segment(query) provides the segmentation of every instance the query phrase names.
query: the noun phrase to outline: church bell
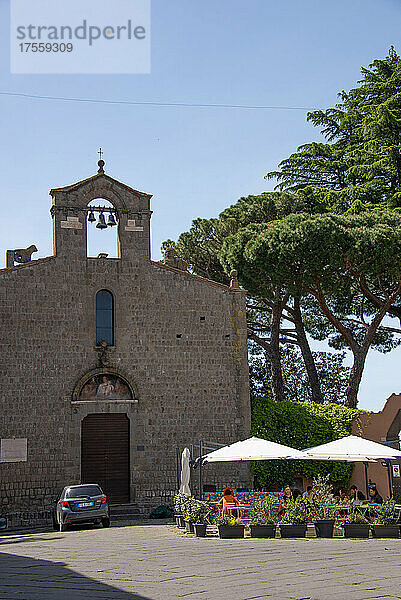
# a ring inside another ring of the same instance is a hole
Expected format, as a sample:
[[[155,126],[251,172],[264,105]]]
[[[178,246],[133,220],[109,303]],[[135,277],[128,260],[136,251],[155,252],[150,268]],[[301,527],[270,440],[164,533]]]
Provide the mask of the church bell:
[[[107,227],[103,213],[100,213],[99,216],[99,220],[96,226],[96,228],[101,229],[106,229]]]
[[[115,217],[114,217],[113,213],[110,213],[109,216],[107,224],[108,226],[112,227],[116,225]]]
[[[97,219],[95,217],[93,211],[90,211],[88,218],[88,221],[92,223],[93,222]]]

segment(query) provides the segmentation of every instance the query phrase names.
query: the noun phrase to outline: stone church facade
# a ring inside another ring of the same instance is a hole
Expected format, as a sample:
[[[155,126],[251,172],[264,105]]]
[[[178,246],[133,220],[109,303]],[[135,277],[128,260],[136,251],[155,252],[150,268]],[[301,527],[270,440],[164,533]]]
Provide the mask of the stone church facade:
[[[167,502],[176,490],[175,450],[204,439],[226,444],[249,436],[250,422],[245,296],[233,280],[231,288],[193,275],[172,260],[164,264],[150,260],[150,195],[135,190],[105,174],[103,161],[99,161],[99,173],[68,187],[51,190],[54,249],[54,256],[37,260],[8,252],[7,268],[0,271],[1,354],[0,514],[8,515],[12,525],[34,520],[47,512],[64,485],[98,480],[113,503],[134,503],[154,505]],[[88,203],[101,198],[111,202],[118,232],[119,258],[87,258],[87,235]],[[221,487],[230,482],[238,486],[249,485],[247,470],[239,466],[209,466],[203,480]],[[13,257],[28,262],[13,266]]]

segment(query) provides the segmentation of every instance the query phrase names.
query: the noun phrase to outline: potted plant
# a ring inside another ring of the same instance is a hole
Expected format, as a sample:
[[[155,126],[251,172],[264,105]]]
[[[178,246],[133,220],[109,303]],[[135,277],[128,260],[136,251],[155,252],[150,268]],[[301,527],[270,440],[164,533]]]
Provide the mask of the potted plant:
[[[295,501],[291,499],[285,507],[283,517],[280,523],[280,532],[282,538],[301,538],[306,537],[308,515],[307,513],[307,509],[301,497],[298,497]]]
[[[184,515],[184,509],[185,505],[190,497],[187,494],[179,493],[174,496],[174,504],[176,523],[179,528],[185,528]]]
[[[344,537],[349,538],[362,538],[366,539],[369,538],[370,524],[366,517],[362,513],[357,510],[353,510],[350,514],[346,522],[343,523]]]
[[[322,538],[332,538],[334,531],[336,507],[334,507],[331,492],[331,485],[329,481],[329,475],[324,476],[318,475],[314,481],[313,492],[313,498],[310,510],[315,528],[316,536]]]
[[[276,528],[276,524],[273,518],[273,501],[271,497],[259,498],[250,508],[250,527],[251,537],[264,538],[270,538],[275,537]]]
[[[218,528],[219,537],[224,539],[244,538],[244,526],[241,522],[241,518],[236,518],[229,515],[219,515],[215,517],[215,522]]]
[[[399,537],[400,531],[400,527],[397,523],[398,515],[398,511],[396,511],[394,500],[389,500],[374,509],[373,523],[371,527],[373,536],[379,538]]]
[[[195,518],[194,525],[194,532],[197,537],[206,537],[206,530],[207,526],[210,522],[210,517],[211,509],[208,503],[203,501],[196,501],[196,504],[194,508]]]
[[[186,501],[184,502],[183,509],[185,528],[188,533],[194,533],[194,524],[196,520],[197,512],[197,505],[198,501],[192,496],[188,496]]]

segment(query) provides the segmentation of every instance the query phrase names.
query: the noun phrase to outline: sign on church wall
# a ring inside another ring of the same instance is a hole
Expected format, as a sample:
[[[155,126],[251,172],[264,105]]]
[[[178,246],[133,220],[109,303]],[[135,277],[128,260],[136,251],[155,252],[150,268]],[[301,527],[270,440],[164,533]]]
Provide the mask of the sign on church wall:
[[[0,462],[23,462],[27,461],[27,438],[14,438],[10,439],[0,439]]]

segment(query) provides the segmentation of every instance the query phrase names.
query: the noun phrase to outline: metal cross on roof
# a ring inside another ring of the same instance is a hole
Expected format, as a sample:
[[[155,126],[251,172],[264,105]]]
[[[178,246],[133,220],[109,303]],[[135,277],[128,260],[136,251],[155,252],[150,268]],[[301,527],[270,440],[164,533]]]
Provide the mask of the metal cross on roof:
[[[100,157],[101,160],[103,156],[103,152],[101,146],[98,152],[98,153]]]

